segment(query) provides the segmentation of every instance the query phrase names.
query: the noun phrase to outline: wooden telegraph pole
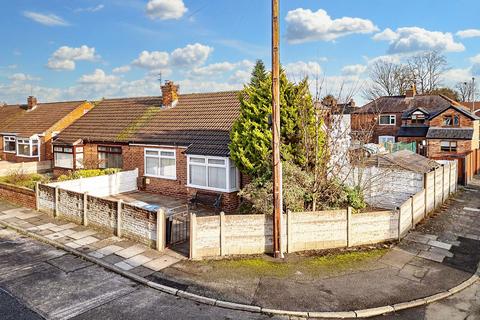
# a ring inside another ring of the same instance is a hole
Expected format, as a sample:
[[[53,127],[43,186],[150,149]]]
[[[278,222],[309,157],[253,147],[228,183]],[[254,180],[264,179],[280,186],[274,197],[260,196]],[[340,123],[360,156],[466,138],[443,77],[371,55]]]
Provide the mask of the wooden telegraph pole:
[[[282,198],[282,174],[280,154],[280,70],[279,47],[279,0],[272,0],[272,133],[273,167],[273,250],[275,258],[282,258],[283,256],[281,249],[281,232]]]

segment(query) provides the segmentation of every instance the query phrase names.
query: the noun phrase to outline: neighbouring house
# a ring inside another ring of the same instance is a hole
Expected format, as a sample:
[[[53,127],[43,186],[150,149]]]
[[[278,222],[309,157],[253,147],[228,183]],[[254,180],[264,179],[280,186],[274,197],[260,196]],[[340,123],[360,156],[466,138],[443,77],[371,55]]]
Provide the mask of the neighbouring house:
[[[357,134],[363,130],[370,130],[370,142],[376,143],[395,142],[416,143],[416,149],[418,153],[433,158],[439,158],[456,154],[465,154],[479,148],[479,118],[463,105],[443,95],[416,94],[414,86],[403,96],[381,97],[371,102],[352,114],[352,131]]]
[[[473,113],[477,116],[480,117],[480,101],[477,101],[473,102],[461,102],[462,106],[463,105]]]
[[[12,162],[26,162],[52,160],[53,158],[52,139],[63,130],[80,118],[92,109],[93,105],[89,102],[83,101],[54,102],[50,103],[39,103],[35,97],[31,96],[27,100],[27,104],[23,105],[6,105],[0,106],[0,159]]]
[[[196,194],[217,199],[221,198],[221,209],[227,212],[232,212],[238,207],[239,201],[237,193],[248,179],[242,176],[229,156],[230,130],[240,111],[239,92],[227,92],[184,94],[178,94],[179,87],[170,81],[161,86],[162,96],[118,99],[106,99],[99,102],[94,109],[60,134],[54,144],[55,159],[54,172],[56,176],[71,171],[84,168],[120,168],[126,170],[138,168],[140,177],[138,182],[140,190],[175,197],[189,199]]]

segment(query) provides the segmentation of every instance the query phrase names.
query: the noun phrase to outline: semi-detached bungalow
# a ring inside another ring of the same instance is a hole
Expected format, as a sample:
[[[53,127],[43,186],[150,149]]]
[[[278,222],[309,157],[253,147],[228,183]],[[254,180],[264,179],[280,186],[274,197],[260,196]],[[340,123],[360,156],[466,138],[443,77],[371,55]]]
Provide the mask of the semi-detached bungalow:
[[[52,138],[85,114],[94,107],[91,103],[84,101],[58,102],[50,103],[38,103],[36,97],[30,96],[27,100],[27,105],[0,105],[0,159],[15,162],[25,162],[53,160]]]
[[[139,169],[139,190],[175,197],[188,199],[198,193],[221,200],[221,209],[227,212],[235,211],[239,203],[237,193],[246,181],[229,157],[230,130],[240,111],[238,92],[201,93],[197,94],[178,94],[178,86],[168,80],[162,87],[162,96],[101,100],[92,111],[77,121],[58,136],[54,143],[55,160],[54,173],[57,176],[66,172],[83,168],[120,168],[126,170]]]

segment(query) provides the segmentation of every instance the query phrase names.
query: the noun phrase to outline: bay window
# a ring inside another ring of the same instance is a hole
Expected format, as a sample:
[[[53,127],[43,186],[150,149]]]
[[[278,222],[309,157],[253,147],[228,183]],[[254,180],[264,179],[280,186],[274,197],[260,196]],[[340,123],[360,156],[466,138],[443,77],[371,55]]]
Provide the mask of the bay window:
[[[176,180],[176,151],[168,149],[145,149],[145,162],[145,174],[146,176],[162,178]]]
[[[13,153],[17,152],[16,151],[16,137],[14,136],[4,136],[3,139],[4,152]]]
[[[98,146],[98,150],[99,168],[103,169],[110,168],[123,168],[122,148],[117,146]]]
[[[29,157],[37,157],[39,154],[39,140],[37,139],[31,139],[17,138],[17,154],[18,156]]]
[[[214,157],[196,156],[188,156],[188,186],[208,190],[230,192],[238,190],[238,180],[239,173],[233,162],[228,158]]]

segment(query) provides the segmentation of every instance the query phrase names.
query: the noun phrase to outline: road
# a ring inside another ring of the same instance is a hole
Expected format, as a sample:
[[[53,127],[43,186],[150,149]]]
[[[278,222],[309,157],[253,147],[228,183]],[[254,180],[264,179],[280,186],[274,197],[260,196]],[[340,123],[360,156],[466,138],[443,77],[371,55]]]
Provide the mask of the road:
[[[0,315],[1,320],[20,319],[73,319],[77,320],[104,319],[236,319],[287,319],[287,317],[272,317],[250,313],[230,310],[199,304],[153,290],[74,256],[45,244],[20,235],[12,231],[0,228]],[[480,284],[477,284],[445,301],[383,317],[378,317],[375,319],[426,319],[431,320],[480,319]]]

